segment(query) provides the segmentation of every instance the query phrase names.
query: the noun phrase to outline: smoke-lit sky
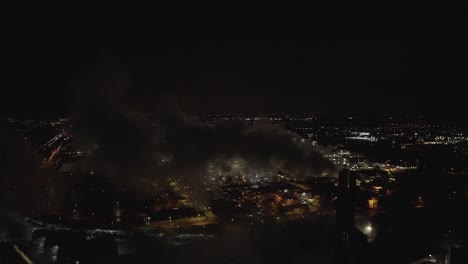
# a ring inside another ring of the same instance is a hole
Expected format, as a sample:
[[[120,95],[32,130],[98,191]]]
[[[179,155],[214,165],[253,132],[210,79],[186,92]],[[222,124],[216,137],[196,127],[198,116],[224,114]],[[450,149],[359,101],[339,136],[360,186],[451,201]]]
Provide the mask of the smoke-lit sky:
[[[42,27],[32,28],[16,33],[10,39],[9,60],[12,80],[3,90],[7,93],[2,96],[0,111],[1,115],[44,115],[69,114],[72,97],[70,86],[81,71],[93,65],[100,56],[114,56],[125,67],[129,77],[129,89],[124,96],[126,101],[136,109],[145,112],[155,111],[161,94],[169,93],[175,96],[184,112],[188,114],[221,113],[308,113],[322,115],[382,115],[393,114],[452,116],[463,117],[464,109],[462,91],[466,84],[463,74],[466,70],[466,45],[460,24],[438,23],[434,20],[430,23],[420,22],[421,27],[411,27],[394,30],[385,29],[328,31],[311,27],[307,30],[298,30],[286,37],[278,33],[261,40],[244,39],[240,40],[228,35],[210,34],[199,35],[186,30],[182,32],[162,33],[158,26],[135,30],[108,29],[97,30],[76,26],[65,31]]]

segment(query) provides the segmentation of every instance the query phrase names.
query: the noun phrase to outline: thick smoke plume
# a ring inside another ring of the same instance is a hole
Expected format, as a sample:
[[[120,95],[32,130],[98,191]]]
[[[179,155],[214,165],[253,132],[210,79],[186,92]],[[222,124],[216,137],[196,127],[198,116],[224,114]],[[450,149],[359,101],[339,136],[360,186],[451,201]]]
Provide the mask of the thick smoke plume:
[[[117,61],[110,57],[106,57],[97,63],[95,67],[80,74],[71,88],[75,98],[73,116],[73,132],[80,148],[84,150],[92,150],[94,154],[86,160],[89,166],[108,178],[113,184],[127,186],[131,189],[135,188],[144,180],[151,176],[155,169],[154,146],[154,132],[143,127],[143,122],[139,122],[139,116],[131,112],[125,103],[125,95],[128,85],[128,76]]]
[[[171,179],[180,179],[192,186],[201,186],[212,177],[222,174],[241,174],[252,177],[270,177],[279,170],[297,178],[312,176],[319,176],[324,172],[333,171],[333,165],[316,152],[308,141],[302,141],[300,137],[281,128],[268,124],[258,124],[250,125],[239,122],[229,122],[210,125],[202,123],[195,119],[185,118],[174,100],[164,96],[158,103],[159,112],[156,125],[131,109],[126,102],[126,91],[129,84],[128,74],[116,60],[107,57],[98,62],[95,67],[79,76],[72,89],[75,99],[75,106],[72,118],[74,122],[74,133],[81,147],[90,148],[97,148],[96,155],[87,161],[116,186],[122,186],[139,193],[154,193],[156,188],[151,188],[152,183]]]

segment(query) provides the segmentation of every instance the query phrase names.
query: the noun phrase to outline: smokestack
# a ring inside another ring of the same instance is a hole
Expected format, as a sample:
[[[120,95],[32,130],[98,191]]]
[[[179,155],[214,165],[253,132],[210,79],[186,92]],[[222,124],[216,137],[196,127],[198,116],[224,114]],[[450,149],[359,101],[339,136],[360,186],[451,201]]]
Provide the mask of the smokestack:
[[[336,213],[337,229],[340,243],[349,244],[349,236],[350,230],[354,228],[355,220],[355,206],[356,184],[356,173],[347,169],[343,169],[339,174],[338,197],[337,202]]]

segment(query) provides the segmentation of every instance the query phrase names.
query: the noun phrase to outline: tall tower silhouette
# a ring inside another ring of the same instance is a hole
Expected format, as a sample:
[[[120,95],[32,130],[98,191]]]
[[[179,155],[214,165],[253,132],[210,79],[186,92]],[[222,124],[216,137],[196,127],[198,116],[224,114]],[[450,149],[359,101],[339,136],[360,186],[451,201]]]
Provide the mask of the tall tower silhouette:
[[[336,210],[337,238],[337,242],[336,263],[351,264],[366,263],[365,258],[366,236],[355,227],[355,216],[356,194],[356,172],[348,169],[343,169],[339,174],[338,196]]]
[[[336,216],[338,237],[339,241],[345,245],[349,244],[350,234],[351,230],[354,228],[355,220],[355,212],[356,178],[356,173],[347,169],[343,169],[339,174],[338,196],[336,210]]]

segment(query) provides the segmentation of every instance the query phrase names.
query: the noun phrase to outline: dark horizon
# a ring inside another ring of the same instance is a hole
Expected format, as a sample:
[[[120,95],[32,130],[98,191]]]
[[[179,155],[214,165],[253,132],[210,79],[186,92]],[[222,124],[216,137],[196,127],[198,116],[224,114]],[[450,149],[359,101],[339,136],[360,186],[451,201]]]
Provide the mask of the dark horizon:
[[[5,90],[0,111],[0,116],[54,116],[71,114],[73,101],[71,88],[79,77],[92,71],[99,75],[95,66],[110,57],[122,73],[128,76],[128,88],[119,95],[122,102],[138,112],[149,113],[158,111],[161,98],[168,94],[177,100],[182,111],[188,115],[227,113],[240,114],[267,114],[271,113],[306,114],[321,116],[359,116],[363,117],[396,116],[419,116],[454,119],[465,119],[463,92],[460,87],[467,83],[462,76],[466,54],[461,36],[453,34],[455,28],[447,32],[439,30],[417,32],[339,32],[319,33],[310,39],[294,40],[204,40],[162,37],[154,40],[122,34],[102,37],[80,32],[59,37],[50,31],[41,36],[41,41],[33,41],[37,36],[20,37],[11,54],[12,81]],[[97,67],[104,70],[105,64]]]

